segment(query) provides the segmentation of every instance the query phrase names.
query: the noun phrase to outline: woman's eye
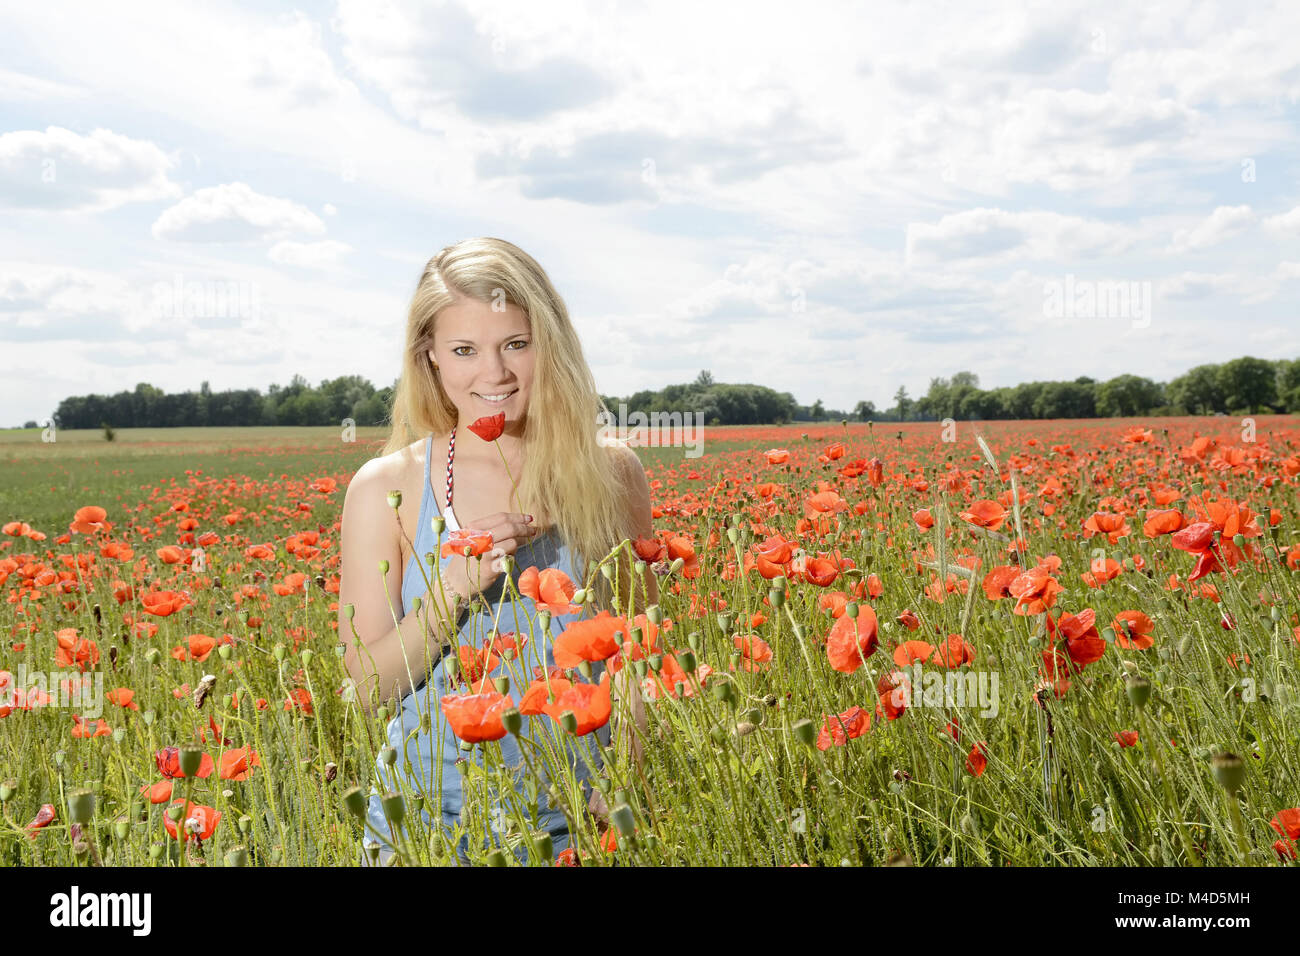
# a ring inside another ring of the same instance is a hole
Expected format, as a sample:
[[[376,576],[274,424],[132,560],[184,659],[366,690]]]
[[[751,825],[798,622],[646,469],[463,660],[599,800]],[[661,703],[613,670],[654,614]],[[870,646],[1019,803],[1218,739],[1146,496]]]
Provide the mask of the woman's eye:
[[[514,346],[525,347],[529,344],[527,340],[515,340],[508,344],[508,348]],[[517,348],[512,350],[518,350]]]
[[[464,355],[468,353],[461,353],[462,349],[468,350],[472,347],[466,346],[461,346],[453,348],[453,354],[460,355]]]

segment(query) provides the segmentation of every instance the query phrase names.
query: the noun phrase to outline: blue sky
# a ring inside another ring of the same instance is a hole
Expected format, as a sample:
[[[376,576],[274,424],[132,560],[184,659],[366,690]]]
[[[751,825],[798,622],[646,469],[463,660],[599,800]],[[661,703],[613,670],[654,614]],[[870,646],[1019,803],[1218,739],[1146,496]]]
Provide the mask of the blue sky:
[[[899,385],[923,394],[931,377],[971,369],[984,385],[1134,372],[1165,381],[1194,365],[1243,355],[1300,357],[1300,52],[1300,6],[1181,3],[1111,12],[1085,4],[750,4],[648,3],[450,3],[140,4],[26,5],[0,13],[0,425],[45,419],[65,395],[122,390],[144,380],[167,389],[251,387],[359,373],[382,385],[395,377],[407,305],[423,263],[442,246],[474,234],[506,237],[541,261],[568,304],[602,393],[624,395],[711,372],[718,381],[755,381],[839,408],[866,398],[885,408]],[[1045,285],[1077,282],[1150,284],[1151,314],[1056,318],[1044,312]],[[168,304],[175,285],[232,293],[195,310]]]

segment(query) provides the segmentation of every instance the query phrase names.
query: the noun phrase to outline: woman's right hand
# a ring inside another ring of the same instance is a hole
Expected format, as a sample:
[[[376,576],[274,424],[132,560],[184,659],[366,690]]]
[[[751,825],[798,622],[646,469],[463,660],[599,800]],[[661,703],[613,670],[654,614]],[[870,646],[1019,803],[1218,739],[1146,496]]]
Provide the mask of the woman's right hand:
[[[492,586],[503,571],[501,559],[506,555],[514,555],[521,544],[531,541],[540,532],[530,515],[498,512],[475,520],[464,525],[467,530],[491,533],[493,545],[487,552],[475,557],[452,556],[444,572],[448,585],[468,599]]]

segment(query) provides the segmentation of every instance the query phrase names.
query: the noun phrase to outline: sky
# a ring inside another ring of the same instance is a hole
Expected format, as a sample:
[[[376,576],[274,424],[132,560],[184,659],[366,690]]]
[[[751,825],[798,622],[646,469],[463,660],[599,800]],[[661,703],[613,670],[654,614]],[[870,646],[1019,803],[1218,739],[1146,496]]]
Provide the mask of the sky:
[[[888,408],[899,385],[923,395],[933,377],[972,370],[983,387],[1134,372],[1163,382],[1196,365],[1235,357],[1300,358],[1300,3],[1162,3],[1112,10],[1089,3],[768,3],[446,2],[9,4],[0,15],[0,426],[46,420],[66,395],[117,392],[145,381],[167,390],[246,388],[359,374],[382,386],[396,378],[408,306],[424,264],[442,247],[473,235],[506,238],[538,259],[565,300],[602,394],[624,396],[711,373],[720,382],[753,382],[849,411],[862,399]]]

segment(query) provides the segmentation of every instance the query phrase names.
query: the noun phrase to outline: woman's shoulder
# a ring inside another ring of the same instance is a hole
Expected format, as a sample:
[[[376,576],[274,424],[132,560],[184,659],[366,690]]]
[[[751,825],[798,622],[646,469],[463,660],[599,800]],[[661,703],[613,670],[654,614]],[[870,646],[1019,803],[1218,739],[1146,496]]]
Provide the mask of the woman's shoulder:
[[[429,438],[423,438],[393,452],[370,459],[359,467],[349,485],[349,490],[355,486],[363,490],[383,485],[385,491],[390,490],[406,491],[407,487],[418,488],[422,482],[424,462]]]

